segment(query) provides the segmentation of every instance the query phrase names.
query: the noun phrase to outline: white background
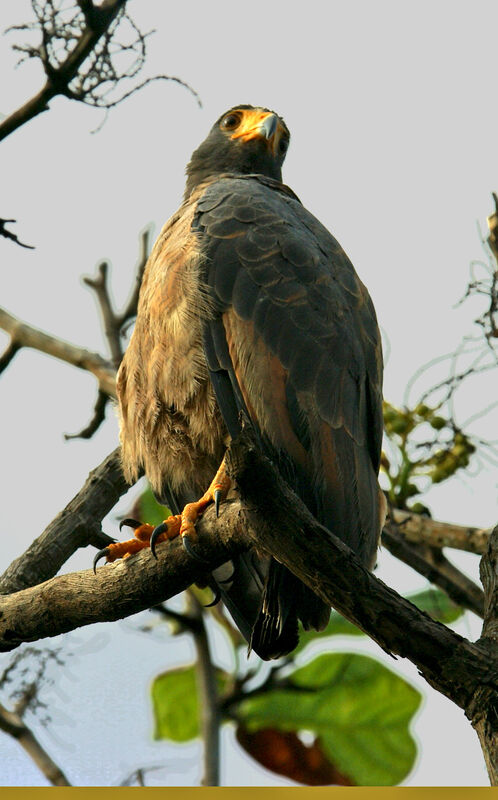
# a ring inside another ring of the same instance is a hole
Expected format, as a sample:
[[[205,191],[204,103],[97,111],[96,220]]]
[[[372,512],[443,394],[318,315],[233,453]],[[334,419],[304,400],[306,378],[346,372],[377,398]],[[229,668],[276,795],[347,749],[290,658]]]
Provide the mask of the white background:
[[[167,82],[154,83],[111,112],[101,132],[91,135],[102,114],[59,97],[50,103],[50,109],[2,142],[0,150],[0,216],[16,218],[19,238],[37,247],[30,252],[0,238],[1,303],[13,314],[65,340],[104,352],[93,295],[80,281],[103,257],[111,261],[114,297],[119,306],[125,301],[134,275],[139,230],[154,222],[156,232],[179,204],[183,191],[185,163],[221,112],[239,102],[266,106],[283,115],[293,135],[283,177],[305,204],[339,239],[371,293],[388,347],[385,382],[386,399],[401,405],[406,384],[415,370],[435,356],[453,351],[483,308],[475,301],[453,308],[466,289],[470,261],[483,256],[478,230],[493,209],[490,191],[498,190],[495,64],[497,11],[495,2],[314,1],[302,5],[254,0],[250,5],[216,1],[209,3],[130,3],[128,9],[143,32],[155,26],[144,76],[165,73],[181,76],[201,94],[203,109],[183,87]],[[46,694],[53,720],[46,730],[32,720],[37,734],[74,785],[114,785],[139,766],[163,765],[148,777],[152,785],[191,785],[199,781],[199,746],[175,747],[153,741],[148,695],[151,679],[161,671],[194,656],[188,641],[168,638],[163,628],[148,636],[137,630],[153,616],[146,612],[135,619],[81,630],[58,640],[68,664],[53,674],[56,683]],[[80,430],[90,418],[97,389],[91,376],[36,352],[22,351],[0,380],[2,479],[0,568],[6,567],[74,495],[90,471],[118,442],[114,413],[91,441],[63,442],[62,433]],[[367,639],[343,640],[330,646],[369,652],[422,688],[425,700],[413,726],[421,754],[405,785],[486,785],[487,779],[477,738],[461,711],[424,684],[410,663],[392,661]],[[496,470],[484,465],[431,491],[426,499],[437,519],[491,527],[497,520]],[[21,32],[0,38],[0,113],[9,114],[42,87],[42,70],[33,62],[13,71],[16,58],[9,45],[27,38]],[[251,764],[224,729],[223,784],[277,785],[289,783]],[[45,780],[13,740],[0,735],[1,785],[45,785]],[[382,552],[377,574],[404,594],[424,586],[425,582]],[[461,421],[492,401],[496,378],[470,385],[457,409]],[[32,18],[28,0],[4,0],[0,13],[1,29]],[[479,635],[479,621],[467,614],[457,630],[473,639]],[[73,557],[69,568],[88,568],[93,554],[88,549]],[[482,436],[496,438],[496,416],[479,422]],[[457,562],[476,577],[477,559],[461,555]],[[116,509],[104,526],[114,535]],[[219,641],[221,664],[228,654]]]

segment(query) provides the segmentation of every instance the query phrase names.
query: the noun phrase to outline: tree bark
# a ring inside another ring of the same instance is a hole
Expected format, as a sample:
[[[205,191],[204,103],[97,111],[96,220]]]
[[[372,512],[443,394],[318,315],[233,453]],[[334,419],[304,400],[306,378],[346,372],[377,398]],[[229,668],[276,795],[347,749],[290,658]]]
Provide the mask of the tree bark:
[[[16,739],[50,783],[54,786],[71,786],[65,775],[58,765],[54,762],[36,738],[33,733],[25,724],[19,714],[8,710],[0,705],[0,729],[9,735]]]
[[[479,738],[483,752],[491,785],[498,786],[498,703],[496,695],[489,686],[483,686],[476,695],[475,702],[475,708],[472,713],[472,723],[475,728]],[[498,525],[490,536],[488,551],[481,561],[480,572],[485,594],[485,615],[482,633],[479,644],[488,648],[490,653],[496,654],[498,641]]]

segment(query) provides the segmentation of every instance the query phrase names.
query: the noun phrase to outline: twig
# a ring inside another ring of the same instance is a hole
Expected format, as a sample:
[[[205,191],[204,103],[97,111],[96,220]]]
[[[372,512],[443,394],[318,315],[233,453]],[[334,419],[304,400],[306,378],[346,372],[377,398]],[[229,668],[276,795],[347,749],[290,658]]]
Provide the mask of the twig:
[[[85,17],[87,25],[82,31],[76,45],[58,69],[50,68],[48,61],[43,59],[41,52],[38,57],[42,60],[47,76],[46,83],[39,92],[23,105],[0,123],[0,141],[24,124],[42,112],[47,110],[49,101],[59,94],[68,94],[70,83],[77,74],[80,67],[95,47],[100,38],[111,25],[115,18],[125,5],[126,0],[104,0],[98,7],[86,2],[86,12]],[[90,5],[94,6],[90,12]]]
[[[146,229],[140,234],[139,257],[136,267],[136,275],[132,292],[122,312],[118,314],[113,307],[108,282],[108,264],[105,260],[99,264],[96,277],[92,278],[87,276],[83,278],[83,282],[95,291],[106,337],[109,347],[114,367],[118,368],[123,355],[123,349],[121,341],[124,326],[136,315],[137,311],[139,292],[149,250],[150,229]]]
[[[192,633],[199,628],[198,621],[188,614],[182,613],[169,608],[163,602],[161,604],[150,609],[153,612],[158,614],[170,622],[176,623],[175,628],[175,633],[187,632]]]
[[[139,293],[144,271],[147,261],[150,249],[150,240],[153,230],[149,227],[142,231],[140,235],[139,257],[136,265],[135,272],[136,273],[134,286],[131,294],[121,314],[117,316],[117,320],[121,329],[129,321],[136,316],[138,304]]]
[[[173,81],[185,87],[202,107],[199,96],[189,84],[176,76],[162,75],[147,78],[119,96],[112,98],[112,93],[125,82],[132,80],[141,72],[146,60],[146,41],[152,32],[142,33],[125,11],[126,0],[104,0],[98,6],[89,0],[79,0],[73,6],[62,8],[56,3],[31,0],[36,19],[28,23],[10,27],[9,31],[35,31],[41,35],[40,45],[16,44],[12,48],[21,54],[20,63],[32,58],[41,61],[46,77],[46,83],[37,94],[0,124],[0,140],[48,108],[49,101],[58,95],[104,110],[111,109],[151,82],[159,80]],[[123,22],[129,26],[121,41],[117,32]]]
[[[17,235],[7,230],[5,226],[9,223],[14,223],[17,221],[13,219],[4,219],[0,218],[0,236],[12,240],[20,246],[27,249],[35,249],[34,247],[26,244],[22,242],[18,239]]]
[[[120,326],[113,310],[108,285],[108,270],[109,266],[108,262],[104,261],[99,264],[98,269],[97,276],[93,278],[87,276],[83,278],[83,282],[95,291],[101,313],[104,331],[109,347],[113,364],[116,369],[119,367],[123,354],[123,350],[120,338]]]
[[[87,439],[91,438],[98,429],[105,419],[105,413],[109,397],[108,395],[99,390],[94,408],[94,412],[92,418],[87,426],[77,434],[64,434],[64,438],[67,440],[71,440],[76,438]]]
[[[100,390],[112,397],[116,397],[115,373],[110,364],[98,354],[76,346],[45,333],[19,320],[4,309],[0,308],[0,328],[11,335],[11,342],[1,359],[0,373],[11,362],[13,354],[23,347],[33,348],[87,371],[91,372],[98,380]]]
[[[71,785],[60,768],[51,758],[36,738],[31,730],[23,721],[22,716],[17,713],[7,710],[4,706],[0,705],[0,729],[18,741],[18,742],[53,786],[69,786]]]

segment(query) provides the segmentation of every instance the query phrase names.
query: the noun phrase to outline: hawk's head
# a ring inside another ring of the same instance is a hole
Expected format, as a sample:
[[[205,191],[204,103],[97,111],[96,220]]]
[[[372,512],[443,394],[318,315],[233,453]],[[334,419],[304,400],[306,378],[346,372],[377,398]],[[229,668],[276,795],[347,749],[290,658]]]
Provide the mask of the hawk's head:
[[[187,182],[185,196],[188,197],[195,186],[210,177],[223,173],[262,174],[280,181],[282,176],[281,169],[288,147],[290,135],[283,119],[268,109],[246,105],[239,105],[224,113],[213,126],[208,136],[194,152],[187,167]]]

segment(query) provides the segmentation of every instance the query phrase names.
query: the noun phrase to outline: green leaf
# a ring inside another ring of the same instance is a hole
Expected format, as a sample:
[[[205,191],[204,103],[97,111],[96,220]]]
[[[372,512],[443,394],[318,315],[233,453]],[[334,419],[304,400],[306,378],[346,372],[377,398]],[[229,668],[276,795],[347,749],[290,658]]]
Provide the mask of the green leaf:
[[[167,671],[154,678],[151,691],[154,720],[154,736],[155,740],[168,739],[177,742],[185,742],[200,736],[200,711],[196,675],[194,666],[188,666]],[[218,690],[221,692],[226,684],[227,674],[217,669]]]
[[[147,487],[138,499],[137,506],[137,516],[140,521],[146,522],[154,526],[158,525],[166,518],[171,515],[171,511],[166,507],[159,504],[156,500],[150,487]]]
[[[199,711],[195,671],[193,667],[187,667],[166,672],[155,678],[152,687],[152,702],[155,725],[154,734],[155,739],[168,739],[178,742],[184,742],[199,736]]]
[[[291,687],[269,691],[243,701],[237,707],[237,716],[249,731],[272,727],[287,731],[309,730],[318,736],[322,749],[339,771],[348,776],[358,785],[395,785],[404,779],[413,766],[416,754],[416,745],[409,731],[409,723],[421,700],[419,692],[400,677],[375,660],[361,654],[324,654],[290,675]]]
[[[453,601],[443,592],[434,588],[430,588],[409,596],[406,598],[421,610],[426,612],[435,620],[445,624],[449,624],[460,618],[465,611]]]
[[[461,617],[464,612],[462,608],[454,603],[445,593],[434,588],[430,588],[406,597],[421,610],[426,612],[435,620],[447,624],[451,623]],[[332,610],[329,622],[326,628],[320,632],[300,630],[300,642],[294,653],[300,652],[312,641],[332,635],[350,635],[354,636],[363,635],[363,631],[336,612]]]

